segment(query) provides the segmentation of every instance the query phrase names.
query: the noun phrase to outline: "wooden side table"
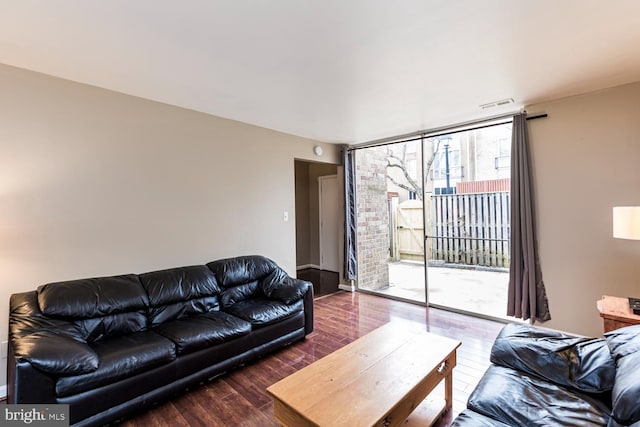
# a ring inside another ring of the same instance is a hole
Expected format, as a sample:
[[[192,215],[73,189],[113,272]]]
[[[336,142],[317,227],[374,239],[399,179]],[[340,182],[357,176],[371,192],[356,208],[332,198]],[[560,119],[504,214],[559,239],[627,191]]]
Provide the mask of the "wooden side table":
[[[640,315],[634,315],[629,305],[628,298],[624,298],[604,295],[596,304],[604,323],[604,331],[607,332],[620,328],[637,324],[640,324]]]

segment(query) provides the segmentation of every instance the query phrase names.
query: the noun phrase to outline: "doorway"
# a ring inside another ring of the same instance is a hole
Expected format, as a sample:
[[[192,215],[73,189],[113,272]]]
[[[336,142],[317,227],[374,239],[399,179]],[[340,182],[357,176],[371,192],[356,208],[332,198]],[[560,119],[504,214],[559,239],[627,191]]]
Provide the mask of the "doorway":
[[[314,287],[314,293],[317,297],[338,291],[339,282],[340,248],[339,241],[342,213],[341,202],[342,198],[341,187],[339,179],[339,167],[336,165],[295,160],[295,209],[296,231],[296,263],[297,277],[312,282]]]

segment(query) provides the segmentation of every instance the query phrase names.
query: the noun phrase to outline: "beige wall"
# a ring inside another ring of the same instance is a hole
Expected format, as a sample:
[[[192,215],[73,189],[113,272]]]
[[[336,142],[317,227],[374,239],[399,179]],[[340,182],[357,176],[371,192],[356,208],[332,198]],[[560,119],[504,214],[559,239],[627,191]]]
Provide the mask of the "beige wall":
[[[296,267],[305,266],[311,264],[310,255],[309,230],[310,226],[309,203],[309,162],[299,161],[295,161],[295,188],[296,232]]]
[[[246,254],[263,254],[273,259],[291,274],[295,274],[294,158],[319,160],[312,152],[318,142],[200,113],[116,93],[7,66],[0,65],[0,300],[0,341],[7,340],[8,301],[10,293],[31,290],[46,282],[86,277],[146,271],[207,262],[218,258]],[[339,146],[320,143],[324,150],[322,161],[339,163]],[[289,211],[289,222],[283,220],[283,211]]]
[[[538,208],[539,244],[542,271],[549,298],[552,320],[543,326],[588,335],[602,334],[602,321],[596,309],[595,302],[602,294],[640,297],[640,241],[619,240],[612,237],[612,207],[622,205],[640,205],[640,82],[589,94],[528,106],[528,113],[547,112],[548,118],[529,121],[529,126]]]

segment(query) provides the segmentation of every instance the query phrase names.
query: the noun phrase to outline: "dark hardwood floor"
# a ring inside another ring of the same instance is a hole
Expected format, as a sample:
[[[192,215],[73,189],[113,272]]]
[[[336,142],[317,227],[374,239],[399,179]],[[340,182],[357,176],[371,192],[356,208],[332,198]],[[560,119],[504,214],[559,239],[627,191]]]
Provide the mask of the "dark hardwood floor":
[[[311,268],[297,270],[297,278],[311,282],[313,286],[315,296],[317,297],[334,293],[339,291],[339,273]]]
[[[276,426],[273,416],[273,403],[264,390],[272,384],[388,322],[405,322],[408,327],[419,327],[431,332],[460,340],[463,344],[458,350],[457,366],[454,371],[453,409],[439,421],[438,426],[448,426],[453,418],[465,408],[468,397],[489,364],[489,354],[492,343],[503,324],[436,309],[428,308],[365,294],[340,292],[315,299],[315,330],[306,339],[211,381],[135,417],[124,421],[121,425],[130,427],[169,426]]]

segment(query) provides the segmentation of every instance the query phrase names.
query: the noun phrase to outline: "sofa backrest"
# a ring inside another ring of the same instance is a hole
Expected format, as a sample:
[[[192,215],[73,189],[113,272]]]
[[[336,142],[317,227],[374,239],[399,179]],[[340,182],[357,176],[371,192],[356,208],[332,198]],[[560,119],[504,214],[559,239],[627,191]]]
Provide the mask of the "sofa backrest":
[[[88,342],[92,342],[108,336],[137,332],[147,328],[147,309],[149,302],[147,294],[136,275],[130,274],[117,276],[84,279],[52,283],[42,285],[37,288],[37,296],[39,308],[45,316],[74,322],[80,335]]]
[[[222,288],[222,292],[220,296],[220,302],[223,307],[227,307],[238,302],[251,298],[258,297],[264,295],[260,284],[260,280],[266,277],[278,267],[273,261],[263,256],[241,256],[237,257],[219,260],[208,263],[207,266],[215,275]]]
[[[152,326],[190,315],[219,310],[219,295],[222,291],[212,271],[205,266],[201,265],[168,269],[141,274],[139,278],[149,297],[149,319]]]
[[[250,298],[265,296],[261,281],[280,268],[271,260],[262,256],[242,256],[209,262],[206,266],[181,267],[145,273],[140,275],[133,274],[66,281],[46,284],[38,287],[37,292],[38,305],[44,316],[74,323],[80,337],[90,343],[109,336],[138,332],[159,324],[186,316],[218,310]]]

